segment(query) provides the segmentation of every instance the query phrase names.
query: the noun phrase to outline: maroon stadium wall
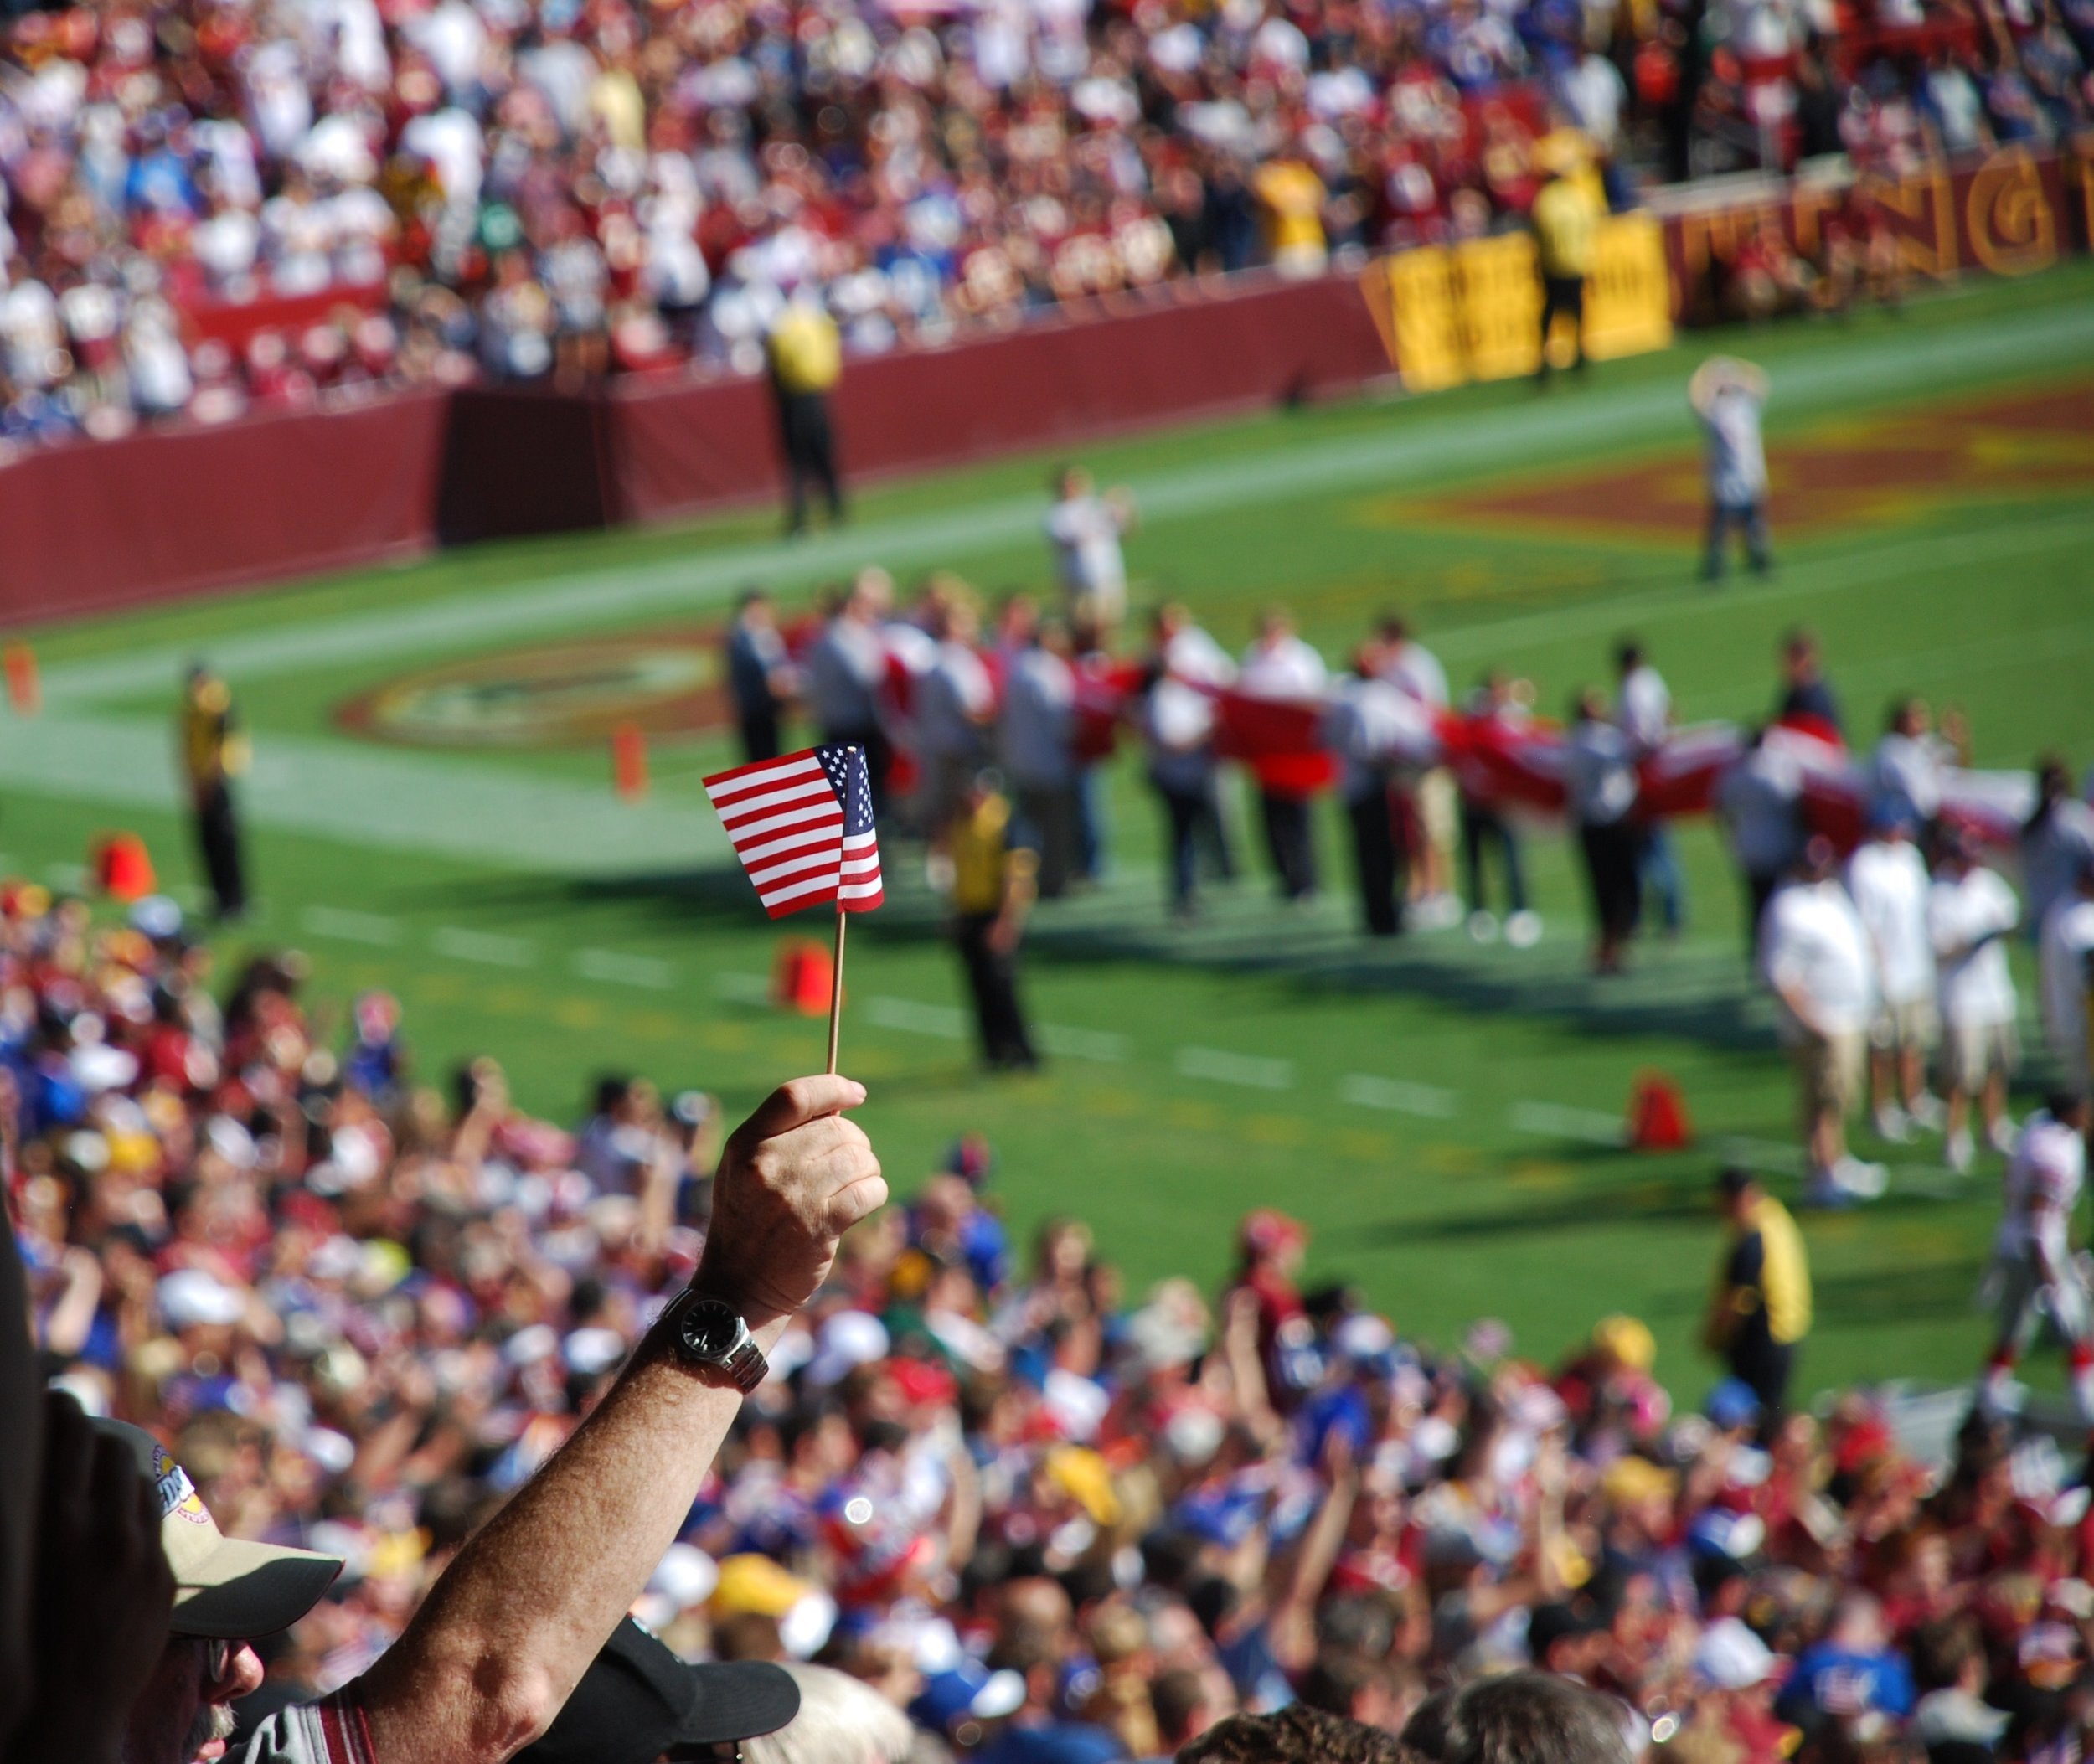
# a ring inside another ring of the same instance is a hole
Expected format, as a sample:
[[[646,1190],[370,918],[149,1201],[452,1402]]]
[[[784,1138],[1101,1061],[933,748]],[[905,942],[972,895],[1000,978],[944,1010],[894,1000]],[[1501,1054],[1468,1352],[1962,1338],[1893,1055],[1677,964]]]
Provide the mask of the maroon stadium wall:
[[[767,392],[761,379],[697,380],[679,374],[632,377],[583,396],[510,387],[418,392],[351,408],[256,416],[215,428],[190,426],[31,453],[0,467],[0,623],[15,625],[410,556],[440,544],[670,518],[775,494],[779,469]],[[1386,354],[1350,276],[1291,283],[1259,276],[1220,288],[1194,281],[1055,314],[1011,333],[852,364],[835,400],[845,472],[856,480],[1086,440],[1142,426],[1349,391],[1390,370]],[[1978,162],[1871,187],[1911,269],[1946,278],[1967,270],[2024,275],[2086,245],[2094,216],[2094,158],[2004,149]],[[1775,184],[1711,198],[1665,216],[1666,245],[1678,305],[1689,318],[1710,267],[1764,219],[1808,250],[1830,198],[1809,186]]]

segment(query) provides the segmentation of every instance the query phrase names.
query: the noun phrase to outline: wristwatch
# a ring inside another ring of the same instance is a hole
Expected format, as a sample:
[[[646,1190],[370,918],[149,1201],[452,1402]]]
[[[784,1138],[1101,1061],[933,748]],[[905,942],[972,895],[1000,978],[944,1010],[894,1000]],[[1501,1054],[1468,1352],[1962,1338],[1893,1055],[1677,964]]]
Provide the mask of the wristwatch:
[[[752,1391],[767,1377],[770,1369],[743,1316],[728,1302],[687,1287],[664,1311],[659,1322],[676,1356],[690,1366],[719,1369],[744,1395]]]

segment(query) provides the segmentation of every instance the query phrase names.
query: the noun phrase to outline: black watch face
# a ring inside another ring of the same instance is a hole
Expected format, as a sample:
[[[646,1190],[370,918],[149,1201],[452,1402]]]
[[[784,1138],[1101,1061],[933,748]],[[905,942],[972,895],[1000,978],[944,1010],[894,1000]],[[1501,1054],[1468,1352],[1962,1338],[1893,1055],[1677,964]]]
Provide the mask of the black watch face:
[[[694,1357],[709,1361],[724,1361],[734,1348],[740,1332],[740,1318],[730,1306],[716,1300],[703,1300],[693,1304],[679,1320],[679,1332],[683,1346]]]

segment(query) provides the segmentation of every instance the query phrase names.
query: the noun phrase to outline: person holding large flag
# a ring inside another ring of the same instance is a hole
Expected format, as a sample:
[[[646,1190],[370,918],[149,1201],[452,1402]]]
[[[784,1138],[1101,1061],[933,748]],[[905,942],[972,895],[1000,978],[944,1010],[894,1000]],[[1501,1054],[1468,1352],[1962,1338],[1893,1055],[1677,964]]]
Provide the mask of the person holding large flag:
[[[1416,701],[1381,676],[1382,647],[1370,640],[1356,654],[1354,677],[1339,683],[1323,725],[1323,739],[1340,760],[1339,790],[1353,837],[1356,877],[1364,927],[1370,936],[1394,936],[1403,931],[1406,872],[1410,857],[1392,797],[1395,752],[1405,733],[1425,714]]]

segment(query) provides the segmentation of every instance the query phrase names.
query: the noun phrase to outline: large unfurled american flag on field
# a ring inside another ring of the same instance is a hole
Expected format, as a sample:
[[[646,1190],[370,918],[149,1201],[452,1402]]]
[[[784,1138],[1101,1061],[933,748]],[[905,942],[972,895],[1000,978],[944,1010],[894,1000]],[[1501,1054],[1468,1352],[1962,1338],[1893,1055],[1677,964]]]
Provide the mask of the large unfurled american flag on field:
[[[773,918],[833,901],[841,911],[863,911],[879,906],[884,898],[876,833],[864,751],[857,745],[828,745],[748,765],[704,778],[704,786],[768,913]]]

